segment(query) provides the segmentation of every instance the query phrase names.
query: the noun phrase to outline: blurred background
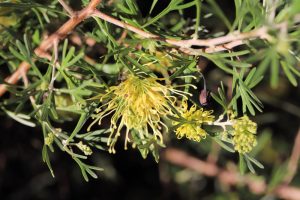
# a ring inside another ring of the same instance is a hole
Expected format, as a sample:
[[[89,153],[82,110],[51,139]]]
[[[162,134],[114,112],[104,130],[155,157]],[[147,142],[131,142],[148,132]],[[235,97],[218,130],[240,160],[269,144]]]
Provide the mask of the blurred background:
[[[300,87],[294,88],[284,77],[280,82],[279,88],[275,90],[269,87],[269,78],[265,76],[265,80],[256,87],[255,92],[264,104],[264,113],[252,118],[258,125],[258,144],[251,154],[264,165],[264,169],[255,168],[256,174],[248,173],[241,175],[238,168],[238,154],[232,154],[223,150],[215,143],[208,139],[197,143],[183,139],[178,141],[171,132],[167,140],[167,148],[161,149],[160,163],[156,163],[152,156],[144,160],[136,149],[123,150],[123,143],[119,142],[117,149],[117,155],[99,151],[94,153],[90,161],[98,166],[104,168],[104,172],[98,172],[99,178],[85,182],[77,165],[69,156],[58,150],[50,156],[56,178],[52,177],[45,163],[43,163],[41,150],[43,145],[42,133],[39,127],[33,129],[20,124],[4,115],[0,116],[0,196],[0,200],[31,199],[100,199],[111,200],[115,199],[134,200],[167,199],[180,200],[193,200],[197,199],[210,200],[237,200],[241,199],[252,200],[261,199],[265,200],[280,199],[300,199],[300,174],[298,169],[300,152]],[[220,80],[225,80],[225,86],[229,86],[231,81],[229,76],[220,71],[211,63],[205,62],[202,72],[206,78],[208,89],[216,93]],[[217,1],[225,13],[233,14],[233,4],[226,1]],[[140,8],[144,13],[148,13],[152,1],[138,1]],[[169,1],[161,0],[152,14],[154,16],[167,6]],[[214,108],[217,114],[221,112],[221,108],[212,99],[207,108]],[[211,22],[205,26],[215,32],[216,26]],[[188,18],[194,16],[194,10],[192,9],[184,15]],[[69,125],[74,128],[74,123]],[[219,25],[218,30],[223,28]]]
[[[123,150],[123,143],[119,142],[116,155],[105,152],[94,152],[91,162],[103,168],[105,172],[98,172],[99,179],[93,179],[89,182],[85,182],[76,163],[66,155],[58,150],[51,156],[52,163],[56,178],[52,178],[46,165],[42,161],[41,151],[43,139],[40,128],[33,129],[22,125],[5,116],[1,116],[0,125],[1,129],[0,152],[0,199],[117,199],[121,198],[130,200],[139,199],[214,199],[218,200],[233,199],[278,199],[282,195],[285,200],[284,191],[289,194],[298,195],[300,190],[300,177],[297,169],[300,152],[300,133],[299,129],[300,107],[300,93],[299,88],[294,88],[283,78],[279,89],[273,90],[269,88],[267,83],[257,87],[256,92],[263,101],[265,106],[263,114],[259,114],[253,119],[258,125],[258,145],[252,153],[265,167],[265,169],[256,169],[257,174],[248,173],[243,176],[239,174],[238,165],[238,155],[229,153],[223,150],[215,143],[207,139],[198,143],[182,139],[178,140],[171,134],[166,148],[161,150],[160,162],[156,163],[150,155],[145,161],[136,149]],[[207,72],[207,77],[220,75],[217,69]],[[300,199],[299,195],[291,199]],[[209,106],[215,106],[213,101]]]

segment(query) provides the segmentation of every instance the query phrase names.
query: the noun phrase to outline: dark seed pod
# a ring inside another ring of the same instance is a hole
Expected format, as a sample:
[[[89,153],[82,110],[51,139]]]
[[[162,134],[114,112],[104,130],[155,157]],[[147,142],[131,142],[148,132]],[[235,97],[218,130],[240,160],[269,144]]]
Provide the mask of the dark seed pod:
[[[209,102],[210,96],[210,91],[208,91],[205,89],[201,90],[201,91],[199,95],[199,101],[202,106],[207,106]]]

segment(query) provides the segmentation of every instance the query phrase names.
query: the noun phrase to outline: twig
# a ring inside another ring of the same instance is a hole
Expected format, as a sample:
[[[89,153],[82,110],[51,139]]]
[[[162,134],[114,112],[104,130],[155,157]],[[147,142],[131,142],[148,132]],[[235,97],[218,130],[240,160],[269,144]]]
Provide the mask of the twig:
[[[53,45],[53,41],[58,40],[60,40],[64,38],[81,22],[92,14],[96,8],[96,6],[102,1],[100,0],[91,0],[91,1],[88,5],[88,6],[81,10],[60,27],[57,31],[44,40],[42,42],[34,51],[35,52],[37,56],[51,60],[51,55],[49,59],[49,55],[47,52],[52,46]],[[19,65],[19,68],[9,77],[5,79],[6,83],[11,84],[16,84],[20,77],[21,77],[22,73],[27,73],[27,72],[30,68],[30,64],[24,61]],[[6,91],[6,85],[4,84],[0,84],[0,96],[2,96]]]
[[[172,148],[168,148],[163,152],[162,159],[163,159],[173,164],[190,169],[206,176],[213,177],[218,177],[219,181],[226,185],[230,186],[239,185],[247,185],[252,192],[256,194],[262,194],[267,192],[267,185],[265,181],[261,179],[252,177],[254,175],[247,175],[241,176],[237,171],[233,170],[223,169],[212,163],[206,162],[192,156],[191,156],[184,152],[180,150]],[[299,200],[300,194],[300,189],[295,187],[284,185],[277,186],[274,191],[274,194],[283,199],[295,200]]]
[[[215,143],[210,144],[212,145],[211,150],[208,155],[206,161],[207,159],[207,162],[215,164],[217,163],[219,155],[221,148],[218,144],[214,142]]]
[[[181,48],[189,48],[192,46],[215,48],[218,46],[216,45],[222,45],[227,43],[236,41],[237,42],[232,44],[236,45],[240,45],[242,40],[253,38],[260,38],[264,39],[268,37],[267,31],[267,27],[262,27],[258,29],[249,32],[243,33],[236,33],[238,32],[228,34],[228,35],[217,38],[209,39],[195,39],[181,40],[162,38],[158,35],[151,33],[145,31],[141,29],[128,24],[108,15],[97,10],[96,10],[93,15],[94,16],[118,26],[124,28],[137,34],[145,38],[151,38],[157,40],[164,41],[170,44],[177,46]]]
[[[127,30],[125,29],[122,33],[118,40],[117,41],[118,44],[122,44],[123,40],[126,38],[127,34]]]
[[[298,187],[295,187],[283,185],[282,186],[278,186],[275,191],[275,192],[279,198],[283,199],[294,200],[299,200],[300,198],[300,191]]]
[[[181,51],[187,54],[192,55],[200,55],[204,53],[213,53],[223,51],[225,51],[229,49],[233,49],[235,47],[240,46],[244,44],[245,44],[245,42],[241,40],[237,40],[237,41],[230,42],[222,45],[219,45],[211,47],[204,48],[200,49],[184,48],[180,48]]]
[[[48,51],[52,46],[53,45],[53,41],[58,40],[60,40],[64,38],[81,22],[92,15],[92,14],[95,10],[97,5],[102,1],[100,0],[92,0],[89,5],[77,13],[76,15],[72,17],[64,24],[54,33],[42,42],[38,48],[36,48],[34,52],[35,52],[37,56],[42,57],[43,57],[44,53]]]
[[[59,65],[58,62],[58,40],[54,40],[56,41],[53,41],[53,46],[54,58],[52,67],[51,80],[49,84],[49,90],[53,90],[54,86],[54,82],[56,78],[55,75],[56,71],[56,67]]]
[[[26,89],[29,85],[29,81],[26,73],[22,73],[22,76],[21,74],[24,84],[24,85]],[[31,96],[29,97],[31,104],[32,102],[33,107],[34,106],[36,101],[35,100],[33,96]]]
[[[23,74],[25,73],[26,74],[30,67],[30,64],[24,61],[19,65],[19,66],[17,70],[10,76],[5,79],[5,82],[9,84],[16,84],[16,83],[22,75]],[[4,84],[0,84],[0,96],[2,96],[6,91],[6,85]]]
[[[299,159],[300,157],[300,128],[299,128],[296,136],[295,141],[293,148],[288,165],[287,170],[288,172],[285,178],[284,177],[284,182],[285,184],[289,184],[291,182],[297,171]]]
[[[133,26],[101,12],[96,10],[96,6],[102,1],[100,0],[92,0],[89,5],[85,8],[78,12],[73,13],[74,15],[53,34],[42,42],[39,47],[35,49],[36,55],[40,57],[49,59],[47,56],[47,52],[52,46],[54,40],[59,40],[64,38],[81,22],[85,19],[89,17],[97,17],[103,20],[133,32],[145,38],[151,38],[157,40],[164,41],[172,45],[179,47],[179,49],[186,53],[193,55],[201,55],[202,52],[211,53],[231,49],[237,46],[244,44],[244,40],[248,40],[256,38],[268,39],[268,28],[263,26],[263,27],[244,33],[235,32],[218,38],[208,39],[198,39],[180,40],[163,38],[158,35],[151,33],[145,31],[139,28]],[[16,83],[20,77],[20,72],[23,71],[27,72],[31,66],[24,61],[20,65],[18,70],[10,77],[5,79],[6,82],[10,84],[16,84]],[[0,97],[6,92],[6,87],[4,84],[0,84]],[[293,18],[296,24],[300,19],[300,13]],[[60,1],[63,7],[69,12],[70,10],[68,6],[64,6],[64,2]],[[195,46],[201,47],[201,49],[194,49],[190,47]],[[281,28],[281,24],[277,24],[276,28]]]
[[[65,10],[66,10],[70,17],[73,17],[75,14],[72,8],[68,5],[62,0],[58,0],[59,2]]]

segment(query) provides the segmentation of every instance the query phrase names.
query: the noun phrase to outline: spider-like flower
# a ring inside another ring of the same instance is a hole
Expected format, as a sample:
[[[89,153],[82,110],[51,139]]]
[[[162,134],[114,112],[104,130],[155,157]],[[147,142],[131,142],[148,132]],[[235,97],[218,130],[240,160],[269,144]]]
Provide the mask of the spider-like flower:
[[[214,117],[215,116],[211,115],[213,111],[212,110],[208,111],[204,111],[203,108],[199,109],[196,108],[196,105],[194,105],[189,109],[186,101],[183,101],[182,104],[180,111],[181,117],[182,117],[186,120],[183,124],[183,122],[176,122],[173,124],[177,125],[181,123],[182,123],[175,131],[177,138],[180,139],[184,137],[184,136],[189,139],[192,140],[199,142],[202,140],[200,139],[205,139],[207,134],[205,130],[201,128],[202,124],[209,124],[213,122],[214,121]]]
[[[128,78],[117,86],[110,87],[106,94],[100,97],[100,101],[108,100],[107,102],[96,110],[95,118],[94,122],[90,126],[90,127],[97,122],[101,125],[101,120],[108,115],[113,114],[110,127],[111,133],[108,142],[110,152],[115,153],[114,146],[120,134],[122,127],[126,126],[125,150],[127,147],[127,142],[130,142],[129,132],[132,128],[136,130],[140,133],[140,138],[144,138],[148,136],[148,134],[153,134],[156,139],[163,145],[163,139],[161,131],[161,125],[167,128],[167,127],[161,120],[161,116],[172,115],[174,114],[170,106],[175,104],[176,99],[174,96],[170,96],[170,92],[176,93],[180,93],[180,91],[174,89],[163,85],[159,83],[157,78],[149,77],[143,79],[133,75],[129,75]]]
[[[244,116],[239,118],[233,121],[233,125],[232,126],[234,130],[232,134],[233,134],[233,138],[234,146],[235,150],[239,152],[240,153],[246,153],[251,151],[254,146],[256,146],[257,142],[256,140],[257,124],[249,119],[247,115]]]

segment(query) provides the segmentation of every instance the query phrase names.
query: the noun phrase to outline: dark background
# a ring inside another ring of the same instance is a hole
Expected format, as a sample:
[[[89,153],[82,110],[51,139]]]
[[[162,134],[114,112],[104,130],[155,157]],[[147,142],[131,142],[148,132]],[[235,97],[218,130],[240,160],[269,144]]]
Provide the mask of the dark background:
[[[90,161],[103,168],[105,172],[98,172],[99,178],[85,182],[77,165],[69,156],[57,149],[51,157],[55,178],[52,178],[46,164],[42,162],[41,150],[43,143],[42,133],[40,127],[32,128],[24,126],[3,115],[0,119],[0,196],[0,200],[59,199],[103,199],[107,200],[118,199],[132,200],[149,199],[221,199],[245,199],[245,193],[248,199],[258,199],[259,197],[249,194],[246,188],[233,188],[228,192],[219,188],[214,178],[208,178],[189,170],[174,166],[162,159],[158,165],[151,156],[146,159],[142,158],[138,151],[131,149],[125,152],[120,144],[117,154],[113,155],[106,152],[96,152]],[[263,114],[259,114],[255,119],[259,127],[258,135],[267,130],[271,131],[272,139],[257,158],[265,165],[265,170],[258,170],[258,174],[268,179],[275,168],[282,165],[289,156],[292,149],[295,136],[299,127],[300,107],[300,89],[293,87],[283,78],[278,89],[273,90],[268,87],[268,77],[256,90],[258,97],[262,99],[265,106]],[[170,142],[170,147],[176,147],[186,151],[200,158],[207,156],[195,149],[196,143],[184,140]],[[209,63],[206,71],[202,72],[207,78],[207,82],[212,82],[208,87],[215,92],[218,82],[214,77],[224,75],[216,71],[216,67]],[[228,159],[237,162],[237,155],[222,153],[223,158],[217,163],[224,166]],[[233,14],[233,5],[225,1],[219,1],[222,9],[227,13]],[[137,1],[144,14],[150,9],[151,1]],[[160,0],[158,5],[152,15],[157,14],[168,4],[168,0]],[[176,176],[185,171],[191,178],[184,182],[177,181]],[[185,17],[193,17],[195,11],[191,8]],[[293,183],[299,185],[299,174],[297,174]],[[213,27],[214,23],[209,25]]]

